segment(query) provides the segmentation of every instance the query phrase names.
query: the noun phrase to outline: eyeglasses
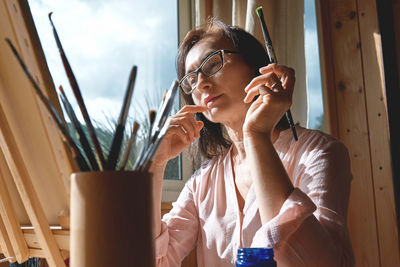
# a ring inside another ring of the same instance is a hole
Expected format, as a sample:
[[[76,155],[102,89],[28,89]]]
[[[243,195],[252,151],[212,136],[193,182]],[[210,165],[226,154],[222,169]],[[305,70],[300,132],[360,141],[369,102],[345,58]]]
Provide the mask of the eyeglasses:
[[[224,50],[217,50],[208,55],[197,69],[193,71],[188,73],[180,80],[179,84],[183,91],[187,94],[191,94],[196,88],[198,80],[198,76],[199,72],[203,73],[205,76],[210,77],[214,75],[223,68],[224,64],[224,54],[239,53],[238,51]]]

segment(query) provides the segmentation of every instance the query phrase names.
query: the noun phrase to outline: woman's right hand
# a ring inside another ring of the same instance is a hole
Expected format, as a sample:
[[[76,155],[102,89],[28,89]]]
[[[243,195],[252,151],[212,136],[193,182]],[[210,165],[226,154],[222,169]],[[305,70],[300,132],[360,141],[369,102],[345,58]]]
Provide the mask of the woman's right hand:
[[[169,117],[168,120],[170,120],[169,125],[167,132],[160,145],[155,155],[152,160],[153,164],[160,165],[165,165],[169,160],[174,158],[180,154],[188,145],[192,143],[195,139],[200,137],[200,131],[204,125],[202,121],[196,121],[193,115],[199,112],[203,112],[207,110],[207,108],[203,106],[193,105],[186,105],[174,115]]]

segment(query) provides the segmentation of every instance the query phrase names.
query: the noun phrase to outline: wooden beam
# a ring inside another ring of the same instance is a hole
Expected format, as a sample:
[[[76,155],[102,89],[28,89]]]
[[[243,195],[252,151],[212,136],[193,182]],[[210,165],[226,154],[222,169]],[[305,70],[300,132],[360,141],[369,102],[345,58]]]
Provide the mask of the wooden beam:
[[[15,37],[21,45],[21,52],[24,57],[27,65],[34,74],[45,95],[49,98],[61,117],[63,119],[63,115],[56,91],[54,85],[44,54],[29,7],[28,1],[24,0],[7,0],[7,6],[9,10],[10,18],[15,28]],[[70,203],[69,198],[70,189],[69,186],[71,173],[78,170],[76,165],[71,156],[67,151],[65,145],[60,137],[59,130],[43,105],[39,105],[50,148],[58,173],[57,178],[61,180],[67,205]]]
[[[27,246],[20,227],[20,224],[15,213],[10,196],[8,191],[8,187],[5,181],[4,176],[7,167],[7,174],[10,174],[7,166],[2,166],[2,168],[0,171],[0,214],[9,239],[13,248],[16,260],[20,263],[27,261],[29,257],[28,247]],[[5,158],[0,148],[0,161],[5,162]]]
[[[379,27],[381,35],[382,45],[382,53],[385,71],[386,102],[387,106],[390,133],[391,155],[393,174],[393,179],[397,211],[398,230],[400,228],[400,146],[400,129],[398,126],[398,117],[400,113],[400,106],[398,102],[400,98],[400,24],[399,26],[400,19],[398,15],[400,11],[400,0],[389,0],[387,1],[376,1],[379,17]]]
[[[4,254],[6,258],[11,257],[12,257],[15,259],[11,262],[15,262],[16,257],[15,256],[10,240],[7,233],[6,228],[3,221],[1,217],[0,218],[0,253]]]
[[[363,68],[363,75],[366,101],[370,144],[374,192],[377,221],[377,226],[380,255],[380,262],[381,266],[400,266],[399,242],[398,237],[396,211],[394,198],[392,168],[391,162],[389,137],[388,116],[386,108],[386,100],[384,74],[382,56],[382,49],[378,23],[376,1],[374,0],[357,0],[358,4],[358,16],[361,41],[361,45]]]
[[[209,19],[208,18],[213,16],[213,0],[205,0],[205,19]]]
[[[31,256],[32,257],[41,258],[45,258],[45,254],[42,249],[37,249],[31,248],[33,249],[29,249],[29,253]],[[61,250],[60,252],[64,260],[70,258],[70,254],[69,251]],[[45,266],[47,266],[46,264]]]
[[[318,37],[320,49],[320,56],[321,78],[322,88],[324,100],[324,119],[327,132],[338,138],[339,134],[338,118],[337,109],[335,87],[335,75],[333,63],[334,60],[332,50],[333,52],[333,45],[331,33],[331,26],[329,22],[331,21],[329,5],[321,1],[316,1],[316,13],[318,29]],[[321,2],[325,4],[320,5]]]
[[[52,233],[59,249],[67,251],[71,250],[70,249],[70,231],[68,230],[51,230]],[[42,249],[42,247],[37,236],[37,235],[34,230],[23,230],[23,235],[30,250],[31,249],[33,248],[38,249]]]
[[[39,242],[45,254],[46,258],[50,265],[60,267],[65,265],[56,242],[50,230],[50,228],[43,210],[37,195],[33,186],[31,178],[15,141],[2,107],[0,105],[0,141],[1,147],[11,171],[16,185],[29,217],[36,231]]]

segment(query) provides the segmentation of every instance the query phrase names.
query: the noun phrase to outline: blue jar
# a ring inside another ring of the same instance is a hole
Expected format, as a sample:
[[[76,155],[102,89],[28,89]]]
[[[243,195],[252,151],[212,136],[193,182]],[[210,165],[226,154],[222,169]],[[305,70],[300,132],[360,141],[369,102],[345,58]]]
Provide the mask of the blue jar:
[[[273,257],[274,256],[273,249],[271,248],[239,248],[238,251],[237,256],[236,267],[275,267],[278,265],[277,264]]]

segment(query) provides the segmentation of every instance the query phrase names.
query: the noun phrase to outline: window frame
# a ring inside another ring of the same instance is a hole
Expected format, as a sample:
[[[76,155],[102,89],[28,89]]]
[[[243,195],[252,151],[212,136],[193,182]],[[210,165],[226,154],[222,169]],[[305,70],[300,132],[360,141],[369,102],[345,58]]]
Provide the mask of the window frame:
[[[162,195],[162,202],[171,202],[176,201],[187,180],[191,177],[194,171],[194,165],[192,160],[190,160],[190,156],[187,149],[182,152],[180,156],[180,175],[181,179],[177,180],[165,179],[163,180]],[[183,39],[188,31],[193,27],[194,23],[193,18],[194,20],[194,0],[186,1],[188,0],[178,0],[178,39],[179,45]],[[181,100],[179,102],[180,108],[182,105]]]

